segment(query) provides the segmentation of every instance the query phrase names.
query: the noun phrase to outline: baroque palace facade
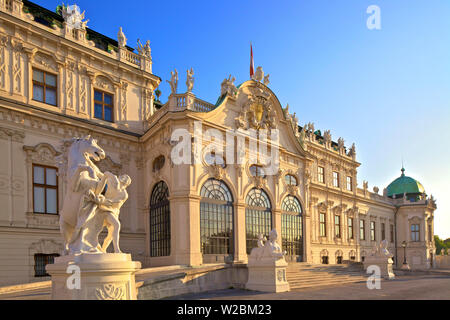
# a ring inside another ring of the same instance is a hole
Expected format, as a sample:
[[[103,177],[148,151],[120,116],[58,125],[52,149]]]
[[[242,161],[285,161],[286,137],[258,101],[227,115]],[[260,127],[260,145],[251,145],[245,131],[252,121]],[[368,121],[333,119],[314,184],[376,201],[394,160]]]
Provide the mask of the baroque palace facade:
[[[283,107],[270,89],[268,78],[259,67],[255,77],[236,87],[231,77],[223,81],[218,103],[212,104],[199,99],[192,93],[193,70],[188,70],[187,93],[177,93],[178,74],[173,72],[171,81],[172,93],[164,105],[156,99],[160,78],[153,74],[150,42],[143,45],[138,41],[138,52],[126,45],[127,40],[121,28],[115,41],[88,28],[76,6],[60,7],[55,13],[25,0],[0,0],[0,285],[46,280],[45,265],[62,253],[63,243],[59,230],[59,212],[66,187],[64,162],[70,137],[95,139],[109,156],[96,163],[102,171],[128,174],[132,179],[128,199],[121,211],[121,249],[130,253],[146,267],[172,265],[196,266],[208,263],[245,263],[260,234],[276,229],[289,261],[331,264],[363,260],[381,240],[387,239],[398,268],[403,263],[405,251],[410,268],[423,269],[433,267],[434,251],[433,228],[435,200],[427,195],[419,182],[403,174],[380,193],[376,187],[370,192],[366,181],[361,189],[357,187],[356,146],[346,147],[342,138],[334,142],[329,131],[315,130],[312,123],[299,128],[296,114]],[[277,131],[279,140],[266,140],[266,146],[277,166],[276,172],[268,172],[259,149],[251,148],[264,133]],[[183,142],[196,158],[199,154],[201,161],[179,163],[172,156]],[[232,149],[228,140],[225,153],[220,153],[226,142],[217,139],[217,131],[224,136],[234,132]]]

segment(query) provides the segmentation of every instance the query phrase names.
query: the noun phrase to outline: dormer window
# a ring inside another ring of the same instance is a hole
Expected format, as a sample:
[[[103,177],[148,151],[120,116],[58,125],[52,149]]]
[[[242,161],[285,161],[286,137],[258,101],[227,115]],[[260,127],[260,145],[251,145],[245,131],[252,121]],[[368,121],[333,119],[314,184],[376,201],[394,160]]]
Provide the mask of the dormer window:
[[[94,116],[95,118],[104,120],[109,122],[113,122],[113,95],[102,91],[96,90],[94,90]]]
[[[33,69],[33,100],[56,106],[57,102],[57,84],[56,79],[57,79],[56,75],[45,72],[37,69]]]

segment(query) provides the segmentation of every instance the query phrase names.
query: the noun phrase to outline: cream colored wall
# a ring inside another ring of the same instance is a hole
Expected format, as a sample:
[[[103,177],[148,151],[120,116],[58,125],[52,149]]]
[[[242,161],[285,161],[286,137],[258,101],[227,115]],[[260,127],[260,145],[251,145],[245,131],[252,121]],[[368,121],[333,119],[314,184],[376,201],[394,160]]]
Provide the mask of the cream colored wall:
[[[138,133],[143,133],[144,128],[143,121],[153,114],[153,90],[158,86],[160,79],[150,73],[139,71],[137,67],[123,61],[117,62],[120,58],[116,52],[110,53],[94,48],[87,42],[72,39],[65,36],[63,31],[52,29],[25,18],[21,20],[16,20],[9,14],[0,11],[0,58],[0,62],[3,67],[0,73],[0,91],[2,96],[24,103],[53,112],[90,120],[94,120],[94,105],[93,100],[94,88],[114,95],[114,123],[96,119],[97,123],[110,127],[128,130]],[[32,68],[38,69],[57,75],[57,105],[53,106],[33,100],[32,85]]]

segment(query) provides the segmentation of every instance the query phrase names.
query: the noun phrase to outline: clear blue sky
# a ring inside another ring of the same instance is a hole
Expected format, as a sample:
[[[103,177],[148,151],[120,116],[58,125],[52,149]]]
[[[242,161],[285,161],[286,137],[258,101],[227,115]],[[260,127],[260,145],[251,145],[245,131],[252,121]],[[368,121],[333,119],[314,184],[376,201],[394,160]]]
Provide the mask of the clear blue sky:
[[[160,87],[163,102],[170,90],[165,80],[169,79],[171,70],[177,67],[180,77],[179,91],[185,91],[185,70],[193,66],[195,73],[194,93],[199,97],[214,103],[219,95],[221,81],[231,73],[239,84],[249,78],[249,42],[253,43],[255,66],[263,66],[265,72],[270,73],[271,87],[284,107],[289,102],[290,111],[297,113],[301,125],[312,120],[318,130],[330,129],[334,141],[341,135],[349,146],[355,141],[357,149],[357,160],[362,163],[358,173],[359,186],[368,179],[370,191],[376,185],[381,190],[400,174],[401,162],[403,157],[407,175],[414,177],[423,184],[428,194],[434,194],[438,207],[435,213],[435,233],[442,238],[450,238],[450,198],[447,194],[450,178],[450,47],[450,0],[367,0],[225,1],[99,1],[79,0],[75,3],[85,11],[89,27],[115,39],[121,25],[130,45],[135,47],[136,39],[151,40],[154,73],[164,79]],[[366,12],[368,5],[378,5],[381,10],[381,30],[367,30],[366,21],[369,16]],[[40,5],[53,11],[60,2],[51,0],[35,0]]]

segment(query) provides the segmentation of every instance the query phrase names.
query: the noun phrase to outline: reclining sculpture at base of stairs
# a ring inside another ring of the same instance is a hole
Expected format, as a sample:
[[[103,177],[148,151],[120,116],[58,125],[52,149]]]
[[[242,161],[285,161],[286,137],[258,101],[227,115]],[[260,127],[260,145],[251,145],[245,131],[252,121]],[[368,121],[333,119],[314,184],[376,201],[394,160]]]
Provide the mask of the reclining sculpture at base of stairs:
[[[269,232],[269,241],[261,233],[259,236],[258,243],[257,241],[258,246],[257,248],[253,248],[250,253],[249,260],[276,260],[283,259],[287,252],[282,250],[280,246],[276,241],[278,236],[276,230],[274,229]]]
[[[383,240],[379,245],[375,244],[372,250],[371,255],[367,257],[364,261],[364,268],[366,271],[369,266],[377,265],[380,269],[381,273],[380,275],[384,278],[389,279],[394,279],[395,275],[393,271],[393,254],[389,252],[388,247],[388,240]]]

